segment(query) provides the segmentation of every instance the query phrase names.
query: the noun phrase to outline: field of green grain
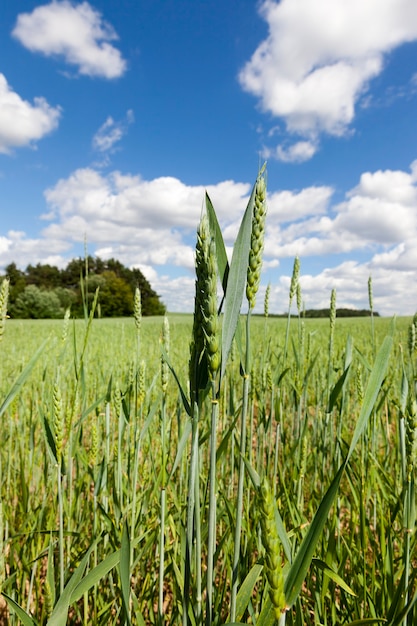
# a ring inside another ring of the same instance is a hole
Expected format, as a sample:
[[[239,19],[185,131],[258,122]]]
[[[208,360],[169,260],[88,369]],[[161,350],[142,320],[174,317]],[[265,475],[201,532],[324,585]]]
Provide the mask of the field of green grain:
[[[162,318],[142,318],[139,331],[133,319],[80,321],[7,321],[1,345],[0,379],[2,434],[1,457],[1,623],[104,624],[178,624],[182,622],[190,444],[188,417],[174,377],[169,373],[166,388],[161,381],[161,348]],[[336,320],[331,355],[329,351],[330,321],[292,319],[285,363],[283,359],[287,321],[253,316],[251,323],[251,356],[241,534],[238,563],[238,600],[234,621],[245,623],[275,623],[261,614],[270,601],[261,518],[265,512],[251,474],[266,477],[286,536],[274,547],[285,579],[326,491],[347,453],[366,398],[366,392],[378,351],[391,327],[391,319],[371,319]],[[412,605],[406,619],[401,611],[413,603],[415,591],[415,509],[407,503],[414,494],[415,445],[414,354],[409,352],[410,319],[398,318],[393,333],[393,345],[382,383],[367,421],[344,472],[297,598],[286,613],[286,624],[403,623],[414,624],[417,614]],[[216,452],[216,516],[213,607],[213,624],[229,622],[231,586],[237,512],[236,501],[240,455],[239,422],[243,384],[237,351],[233,348],[219,398]],[[208,531],[209,448],[211,400],[206,398],[199,417],[199,465],[201,582],[195,562],[190,574],[188,610],[197,624],[198,604],[205,613]],[[169,358],[185,390],[193,316],[171,315],[169,319]],[[41,352],[21,388],[14,386],[40,345]]]
[[[417,462],[416,317],[392,320],[374,317],[337,320],[335,291],[329,294],[329,319],[312,320],[303,318],[299,260],[295,259],[288,304],[297,306],[298,316],[280,319],[269,317],[267,290],[263,317],[253,315],[261,273],[266,192],[263,168],[254,186],[229,262],[215,214],[208,196],[197,234],[195,314],[150,318],[141,316],[141,295],[137,288],[133,319],[108,320],[95,318],[98,290],[83,320],[41,321],[6,320],[8,281],[3,281],[0,292],[0,413],[2,438],[0,450],[0,623],[27,626],[103,625],[210,626],[249,624],[260,626],[413,625],[417,624],[415,471]],[[373,311],[372,279],[368,282],[369,306]]]

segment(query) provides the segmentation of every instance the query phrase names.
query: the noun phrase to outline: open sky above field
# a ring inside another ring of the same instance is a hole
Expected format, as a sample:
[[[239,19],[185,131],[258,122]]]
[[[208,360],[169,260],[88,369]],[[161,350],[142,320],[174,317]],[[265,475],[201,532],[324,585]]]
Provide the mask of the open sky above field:
[[[301,283],[305,308],[328,307],[331,289],[336,288],[338,306],[368,308],[367,277],[373,276],[374,308],[382,314],[413,314],[417,309],[417,2],[413,0],[209,0],[94,0],[87,2],[15,0],[2,3],[0,11],[0,273],[10,261],[24,269],[27,264],[49,263],[63,267],[73,257],[83,256],[85,240],[90,254],[119,259],[124,265],[139,267],[171,311],[192,311],[194,290],[193,249],[205,188],[216,209],[230,250],[260,164],[267,159],[269,196],[263,279],[257,305],[262,311],[265,286],[271,283],[270,312],[285,312],[294,256],[301,259]]]

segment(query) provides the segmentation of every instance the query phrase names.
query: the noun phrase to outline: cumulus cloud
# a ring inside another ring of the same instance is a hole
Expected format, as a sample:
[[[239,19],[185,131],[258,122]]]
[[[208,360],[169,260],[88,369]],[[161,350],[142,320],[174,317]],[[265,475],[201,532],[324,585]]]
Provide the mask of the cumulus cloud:
[[[268,24],[269,32],[239,74],[240,83],[244,89],[259,98],[262,108],[285,121],[287,130],[315,140],[323,132],[335,136],[340,136],[346,133],[354,118],[356,103],[366,93],[370,81],[383,71],[385,55],[397,46],[417,39],[417,4],[412,0],[352,0],[348,2],[343,0],[263,0],[259,12]],[[291,150],[277,149],[275,156],[284,160],[291,160]],[[308,153],[305,146],[302,154],[307,159]],[[310,147],[310,156],[315,154]]]
[[[67,262],[65,259],[65,253],[69,251],[71,247],[71,242],[62,240],[47,239],[43,237],[35,238],[29,238],[24,231],[15,231],[11,230],[5,235],[0,237],[0,267],[3,268],[12,262],[18,262],[19,267],[25,268],[28,264],[47,263],[60,267],[64,267]]]
[[[4,75],[0,73],[0,153],[8,154],[13,148],[21,147],[32,144],[54,130],[58,125],[61,113],[59,107],[51,107],[43,97],[36,97],[33,104],[21,98],[9,85]]]
[[[91,168],[76,170],[69,178],[58,181],[56,185],[45,192],[45,197],[50,210],[43,215],[43,219],[51,223],[43,229],[42,235],[46,240],[75,243],[80,246],[86,236],[89,245],[94,247],[97,255],[106,258],[116,257],[128,267],[148,268],[145,275],[149,274],[149,268],[154,268],[155,276],[151,283],[173,310],[180,310],[181,303],[193,298],[193,289],[184,292],[189,278],[193,286],[194,253],[196,230],[200,217],[206,189],[216,209],[222,227],[241,218],[247,203],[251,188],[249,184],[230,181],[223,181],[214,185],[190,186],[173,177],[162,177],[151,180],[144,180],[139,176],[114,171],[106,176]],[[181,298],[174,304],[169,298],[171,282],[160,277],[169,276],[174,280],[173,272],[176,267],[176,272],[186,272]]]
[[[417,217],[415,209],[417,205],[417,162],[413,162],[409,172],[389,170],[363,173],[357,186],[347,193],[343,202],[331,205],[333,189],[329,187],[311,187],[298,192],[284,191],[271,194],[269,202],[270,206],[264,252],[270,257],[285,258],[297,255],[304,257],[315,257],[358,252],[369,254],[374,253],[379,263],[395,259],[405,267],[411,268],[415,258],[412,251],[417,239]]]
[[[367,307],[367,282],[370,274],[373,279],[375,308],[382,314],[413,313],[417,308],[417,297],[410,292],[409,285],[417,282],[417,221],[415,214],[417,199],[417,161],[411,164],[409,171],[389,170],[363,173],[356,186],[347,193],[343,202],[333,203],[334,190],[326,185],[296,190],[280,190],[269,194],[264,259],[264,283],[258,299],[258,307],[262,308],[262,294],[266,283],[271,282],[270,311],[283,312],[288,303],[288,291],[293,259],[297,254],[301,260],[301,284],[306,308],[327,307],[331,290],[336,287],[339,306]],[[192,310],[194,291],[194,256],[196,229],[201,213],[206,188],[201,185],[191,186],[174,177],[161,177],[146,181],[139,176],[115,171],[105,175],[91,168],[78,169],[45,192],[49,212],[43,216],[48,223],[38,239],[29,239],[22,233],[10,233],[0,238],[0,266],[19,258],[21,263],[53,262],[57,264],[76,247],[80,250],[86,237],[90,249],[102,258],[116,257],[128,267],[139,267],[172,311]],[[251,184],[226,180],[207,187],[218,216],[229,255],[251,191]],[[404,303],[403,293],[410,293]]]
[[[277,220],[281,223],[297,221],[308,216],[324,214],[327,210],[334,190],[328,186],[313,186],[305,188],[300,191],[286,190],[270,193],[268,196],[268,211],[269,219]]]
[[[371,260],[363,261],[348,260],[332,265],[323,265],[313,273],[306,259],[301,259],[301,269],[300,282],[303,306],[307,309],[329,308],[332,288],[336,290],[337,307],[341,307],[361,309],[369,308],[368,293],[368,278],[372,276],[374,310],[385,316],[400,315],[413,315],[417,309],[417,297],[412,292],[409,298],[404,298],[404,293],[409,293],[409,285],[416,282],[416,271],[404,271],[396,267],[388,269]],[[281,313],[286,312],[288,305],[288,297],[291,279],[292,264],[285,273],[281,270],[280,275],[271,279],[270,306],[270,311]],[[260,290],[260,299],[264,291]]]
[[[69,242],[81,245],[85,237],[100,258],[117,258],[127,266],[144,268],[144,274],[149,278],[154,289],[160,294],[171,310],[191,310],[194,294],[194,252],[197,226],[199,221],[206,191],[213,202],[222,228],[239,222],[247,204],[251,188],[250,184],[226,180],[216,184],[191,186],[174,177],[161,177],[151,180],[144,180],[138,175],[126,174],[116,171],[105,175],[91,168],[77,170],[68,178],[59,180],[56,185],[44,192],[49,210],[42,216],[44,220],[51,223],[43,229],[42,236],[46,241]],[[186,272],[181,276],[175,275],[175,272]],[[234,242],[234,236],[230,235],[229,240]]]
[[[303,219],[301,211],[298,219],[283,221],[278,218],[278,210],[271,216],[266,234],[265,249],[266,259],[279,258],[283,261],[300,255],[302,264],[301,282],[306,308],[320,308],[328,306],[330,292],[334,288],[338,291],[338,306],[367,308],[367,279],[372,274],[374,293],[375,309],[385,315],[398,314],[413,314],[417,308],[417,296],[409,287],[417,282],[417,221],[416,217],[417,195],[417,161],[411,164],[409,172],[389,170],[363,173],[358,184],[346,194],[345,201],[332,206],[328,201],[321,213],[315,209]],[[291,274],[290,270],[281,276],[271,295],[271,307],[278,311],[285,311]],[[297,195],[290,192],[280,192],[288,195],[289,204],[295,201]],[[318,269],[314,274],[308,269],[312,266]]]
[[[406,242],[403,242],[396,246],[386,251],[373,255],[372,262],[376,267],[380,267],[390,271],[409,271],[414,272],[414,270],[417,265],[417,237]]]
[[[77,66],[80,75],[95,76],[113,79],[122,75],[126,69],[126,63],[119,50],[110,43],[118,39],[117,35],[111,25],[104,21],[100,13],[87,2],[75,4],[67,0],[53,0],[50,4],[39,6],[30,13],[23,13],[18,16],[16,24],[12,34],[27,48],[33,52],[41,53],[47,56],[62,56],[68,64]]]
[[[317,150],[317,146],[315,142],[309,141],[299,141],[289,146],[279,145],[275,149],[265,148],[263,152],[264,159],[274,158],[281,161],[289,163],[300,163],[308,160],[313,157]]]
[[[180,227],[195,231],[200,215],[206,188],[214,203],[220,220],[233,220],[239,216],[247,201],[250,185],[231,181],[223,181],[217,185],[199,186],[188,186],[177,178],[166,176],[147,181],[136,175],[125,174],[115,171],[106,176],[90,168],[76,170],[69,178],[60,180],[55,186],[45,192],[46,199],[52,210],[50,217],[59,214],[61,219],[66,222],[70,217],[78,216],[90,222],[96,217],[109,226],[108,237],[112,236],[113,228],[118,226],[141,229],[148,228],[155,230]],[[102,232],[100,228],[95,230],[96,236]]]
[[[359,185],[349,192],[347,200],[336,207],[338,215],[335,221],[335,229],[355,234],[364,240],[376,241],[382,244],[392,244],[400,242],[409,238],[411,233],[417,233],[417,216],[415,210],[417,203],[417,176],[416,161],[411,165],[411,173],[388,170],[362,174]]]

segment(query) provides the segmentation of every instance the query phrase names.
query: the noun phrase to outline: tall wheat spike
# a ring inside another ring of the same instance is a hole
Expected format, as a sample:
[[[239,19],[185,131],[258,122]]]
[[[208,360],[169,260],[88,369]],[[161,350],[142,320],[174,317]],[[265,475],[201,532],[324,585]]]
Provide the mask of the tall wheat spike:
[[[256,295],[259,287],[261,275],[265,228],[266,210],[266,184],[264,176],[259,176],[256,185],[254,209],[253,215],[251,237],[251,245],[247,273],[247,279],[246,294],[250,310],[254,308],[256,301]]]
[[[0,342],[3,336],[5,327],[5,323],[7,316],[8,297],[9,291],[9,280],[5,278],[2,282],[0,290]]]

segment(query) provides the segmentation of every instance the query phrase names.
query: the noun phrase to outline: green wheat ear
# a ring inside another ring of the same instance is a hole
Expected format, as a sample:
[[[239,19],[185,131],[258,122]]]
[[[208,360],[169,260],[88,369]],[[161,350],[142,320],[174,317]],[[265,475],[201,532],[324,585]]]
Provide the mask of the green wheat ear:
[[[61,460],[63,443],[64,433],[64,425],[61,392],[58,377],[55,381],[53,388],[53,414],[54,418],[53,423],[54,427],[56,450],[56,456],[58,465],[60,465]]]
[[[269,282],[265,291],[264,304],[264,316],[266,319],[269,315],[269,306],[270,292],[271,286]]]
[[[332,338],[333,336],[335,327],[336,319],[336,290],[332,289],[331,295],[330,306],[330,331]]]
[[[410,356],[412,356],[412,355],[416,349],[417,344],[416,341],[416,324],[412,321],[408,329],[408,348]]]
[[[217,300],[217,278],[216,257],[215,244],[214,239],[211,239],[208,249],[208,255],[206,260],[207,268],[206,274],[205,297],[203,303],[203,328],[205,340],[205,348],[207,356],[209,376],[213,381],[220,366],[220,330],[217,309],[218,309]]]
[[[291,280],[290,286],[289,301],[289,306],[291,307],[292,302],[298,291],[299,282],[300,266],[300,261],[297,255],[294,260],[293,270]],[[298,306],[298,300],[297,302],[297,308]]]
[[[4,333],[5,323],[7,316],[7,311],[9,288],[9,280],[5,278],[2,282],[0,290],[0,342]]]
[[[220,330],[217,311],[217,265],[215,245],[214,239],[210,235],[208,216],[204,213],[201,218],[197,233],[195,269],[196,273],[194,318],[189,365],[191,394],[197,396],[199,391],[205,389],[209,378],[213,381],[220,366]]]
[[[146,362],[142,359],[139,364],[138,373],[138,388],[137,397],[138,405],[141,406],[145,398],[146,394]]]
[[[134,302],[134,318],[136,329],[138,334],[140,334],[142,318],[141,292],[140,291],[139,287],[136,287],[135,291]]]
[[[266,184],[264,175],[262,174],[257,178],[255,193],[255,198],[252,222],[251,241],[248,264],[246,294],[250,309],[254,308],[256,300],[256,295],[259,287],[262,267],[262,259],[264,244],[266,209]]]
[[[65,343],[67,339],[69,326],[70,318],[70,308],[68,307],[65,311],[63,325],[61,339],[62,344],[66,344]]]
[[[373,277],[369,276],[368,281],[368,296],[369,306],[371,313],[373,310],[373,293],[372,278]]]
[[[169,322],[166,314],[164,317],[162,330],[161,337],[161,343],[164,349],[164,352],[166,356],[169,356],[170,342],[170,331]],[[169,368],[166,360],[164,355],[161,355],[161,385],[163,393],[165,394],[167,393],[169,374]]]
[[[275,518],[274,501],[272,492],[269,483],[264,477],[258,491],[258,503],[260,510],[261,540],[265,551],[265,571],[269,586],[269,594],[274,610],[275,617],[278,622],[283,612],[287,610],[284,591],[284,581],[281,557],[281,545],[278,534]]]
[[[417,465],[417,404],[415,400],[410,402],[405,415],[406,437],[406,449],[407,471],[407,480],[409,483]]]

